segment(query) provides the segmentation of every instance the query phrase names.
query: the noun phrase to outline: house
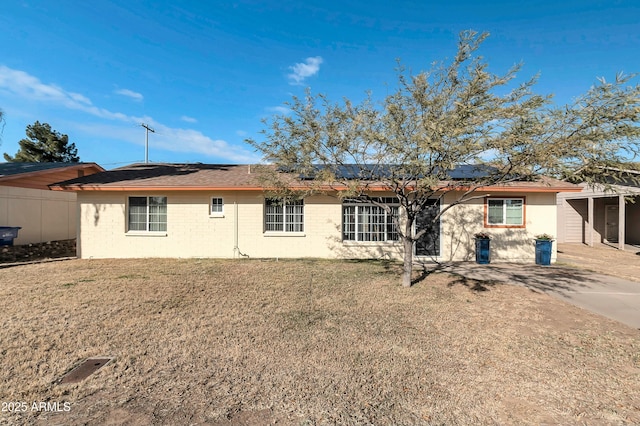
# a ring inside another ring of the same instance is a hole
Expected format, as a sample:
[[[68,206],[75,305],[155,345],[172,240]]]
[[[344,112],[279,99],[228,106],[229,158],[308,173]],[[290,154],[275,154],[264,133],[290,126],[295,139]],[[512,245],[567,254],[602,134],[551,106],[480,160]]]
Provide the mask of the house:
[[[582,243],[591,246],[602,243],[612,245],[624,251],[626,245],[640,245],[640,185],[633,179],[626,178],[618,182],[611,180],[608,186],[600,185],[593,187],[585,183],[579,184],[584,190],[579,193],[565,193],[559,194],[557,199],[558,217],[558,241],[564,243]],[[634,170],[623,170],[629,176],[640,177],[640,171]]]
[[[50,191],[48,185],[65,180],[85,176],[104,171],[102,167],[94,163],[47,163],[12,162],[8,163],[0,163],[0,226],[21,227],[14,245],[71,239],[76,238],[76,194],[71,192],[65,193]]]
[[[311,257],[320,258],[401,258],[402,249],[395,226],[386,210],[373,205],[343,201],[333,193],[311,195],[300,200],[284,202],[268,197],[259,174],[249,165],[191,164],[136,164],[59,183],[51,189],[77,192],[79,225],[78,256],[82,258],[111,258],[152,257],[277,258]],[[474,233],[487,230],[493,235],[492,260],[534,262],[534,235],[543,233],[556,234],[556,194],[561,191],[580,191],[580,187],[553,179],[545,179],[538,182],[515,182],[501,186],[485,188],[478,192],[481,197],[443,213],[438,227],[416,244],[416,257],[427,260],[471,260],[475,256]],[[374,185],[370,195],[391,206],[391,213],[399,211],[394,196],[383,187]],[[455,200],[455,194],[447,194],[418,220],[416,226],[423,226],[429,214]]]

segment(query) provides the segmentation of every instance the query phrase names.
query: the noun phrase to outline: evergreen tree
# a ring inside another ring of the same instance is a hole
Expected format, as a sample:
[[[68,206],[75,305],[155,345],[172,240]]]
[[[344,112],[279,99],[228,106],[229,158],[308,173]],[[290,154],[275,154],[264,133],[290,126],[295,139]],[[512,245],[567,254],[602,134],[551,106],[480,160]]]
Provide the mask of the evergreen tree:
[[[68,144],[68,136],[51,129],[50,124],[36,121],[33,125],[27,125],[26,130],[27,138],[23,139],[19,142],[20,148],[18,152],[12,157],[5,152],[4,159],[9,162],[79,162],[79,158],[77,154],[77,150],[74,143]]]

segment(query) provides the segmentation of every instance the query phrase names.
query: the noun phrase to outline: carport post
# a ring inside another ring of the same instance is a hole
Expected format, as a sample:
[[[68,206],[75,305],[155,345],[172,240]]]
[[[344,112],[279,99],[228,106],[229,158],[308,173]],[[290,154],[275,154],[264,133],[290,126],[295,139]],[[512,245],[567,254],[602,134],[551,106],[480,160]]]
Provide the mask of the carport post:
[[[589,231],[587,244],[591,247],[593,247],[594,243],[594,201],[593,197],[588,197],[588,217]]]
[[[626,223],[625,225],[626,214],[625,207],[626,209],[625,199],[625,195],[619,195],[619,208],[618,231],[618,243],[620,251],[625,249],[625,231]]]

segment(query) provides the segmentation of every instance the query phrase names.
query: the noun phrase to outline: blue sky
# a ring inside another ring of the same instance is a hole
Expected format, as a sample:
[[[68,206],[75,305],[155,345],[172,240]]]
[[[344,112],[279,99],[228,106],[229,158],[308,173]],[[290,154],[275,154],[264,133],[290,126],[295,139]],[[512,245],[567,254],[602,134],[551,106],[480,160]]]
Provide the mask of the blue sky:
[[[144,160],[144,130],[139,123],[147,123],[157,131],[149,135],[151,162],[245,163],[258,161],[261,156],[243,142],[246,137],[260,138],[261,119],[285,111],[284,104],[293,95],[303,95],[306,86],[337,101],[344,97],[359,101],[368,89],[379,100],[396,86],[396,58],[415,72],[429,68],[432,62],[454,56],[459,31],[470,29],[492,33],[479,52],[489,61],[491,71],[502,72],[517,62],[525,63],[519,82],[541,73],[536,92],[554,93],[556,103],[563,104],[589,89],[599,75],[612,80],[617,72],[640,72],[640,4],[637,0],[525,1],[326,1],[87,1],[5,0],[0,17],[0,106],[6,117],[0,143],[0,151],[14,155],[29,123],[46,122],[75,142],[82,161],[94,161],[109,168]]]

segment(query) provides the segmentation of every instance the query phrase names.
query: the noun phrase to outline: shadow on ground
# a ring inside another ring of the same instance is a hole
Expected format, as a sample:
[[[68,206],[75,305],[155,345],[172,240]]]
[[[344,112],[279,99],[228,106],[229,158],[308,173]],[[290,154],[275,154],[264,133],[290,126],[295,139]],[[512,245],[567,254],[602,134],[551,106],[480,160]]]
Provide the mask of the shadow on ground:
[[[455,278],[451,285],[464,285],[473,290],[484,291],[500,282],[525,286],[531,289],[547,293],[551,292],[560,294],[565,297],[579,289],[586,288],[591,284],[599,282],[593,273],[572,268],[555,266],[545,266],[522,264],[496,264],[482,265],[470,262],[455,262],[437,265],[433,268],[431,272],[443,272],[452,274]]]

